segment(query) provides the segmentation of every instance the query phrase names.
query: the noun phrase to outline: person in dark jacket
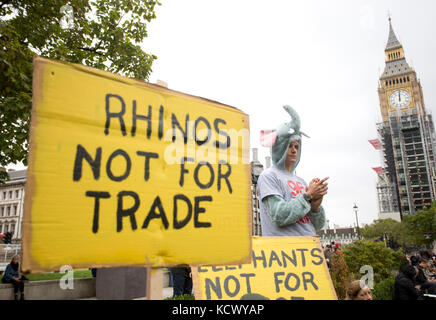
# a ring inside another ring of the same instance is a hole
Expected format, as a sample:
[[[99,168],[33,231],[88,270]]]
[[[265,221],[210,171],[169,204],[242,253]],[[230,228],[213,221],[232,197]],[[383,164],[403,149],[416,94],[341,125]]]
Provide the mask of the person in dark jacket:
[[[419,261],[419,256],[415,255],[412,255],[410,258],[410,262],[412,266],[418,267]]]
[[[173,297],[186,294],[192,294],[193,283],[192,281],[191,272],[191,268],[189,267],[176,267],[174,268],[169,268],[169,269],[171,273],[173,285]]]
[[[394,300],[417,300],[422,298],[419,291],[415,285],[415,279],[418,274],[417,268],[411,265],[405,267],[403,271],[396,276],[394,287]]]
[[[18,300],[18,291],[19,289],[21,294],[20,299],[24,301],[24,281],[29,279],[26,277],[22,275],[20,278],[19,271],[19,258],[16,254],[7,266],[5,270],[5,272],[2,279],[2,283],[10,283],[13,285],[14,289],[14,296],[15,300]]]

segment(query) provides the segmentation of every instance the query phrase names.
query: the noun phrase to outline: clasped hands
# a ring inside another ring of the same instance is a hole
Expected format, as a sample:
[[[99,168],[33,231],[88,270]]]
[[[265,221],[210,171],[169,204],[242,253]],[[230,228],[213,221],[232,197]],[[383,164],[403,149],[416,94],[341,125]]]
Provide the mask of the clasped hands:
[[[324,195],[326,195],[328,190],[328,183],[325,182],[330,178],[328,177],[327,177],[323,179],[315,178],[311,180],[308,187],[306,187],[306,194],[310,195],[311,199],[311,210],[315,212],[318,212]]]

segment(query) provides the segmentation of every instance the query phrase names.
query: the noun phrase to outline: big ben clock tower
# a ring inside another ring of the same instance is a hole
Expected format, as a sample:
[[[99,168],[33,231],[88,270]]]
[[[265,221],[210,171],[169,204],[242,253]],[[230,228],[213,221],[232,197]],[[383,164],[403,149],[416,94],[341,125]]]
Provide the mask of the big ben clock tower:
[[[391,22],[391,18],[389,18],[389,35],[388,42],[385,49],[385,60],[386,64],[385,69],[380,78],[380,86],[379,90],[380,106],[383,121],[388,121],[388,116],[389,112],[406,111],[409,109],[416,109],[419,104],[425,115],[425,110],[421,85],[417,78],[416,73],[408,64],[405,57],[403,46],[398,40],[393,30]]]
[[[387,189],[382,192],[389,193],[388,197],[378,190],[380,212],[387,210],[399,211],[400,215],[413,214],[425,206],[430,206],[432,201],[435,201],[436,178],[435,163],[435,144],[434,127],[431,115],[427,113],[425,106],[422,87],[414,69],[407,63],[403,47],[396,37],[392,25],[391,18],[389,18],[389,36],[385,51],[385,68],[380,78],[378,91],[382,118],[382,122],[377,124],[377,128],[382,144],[382,150],[384,158],[384,171],[379,178],[383,180]],[[388,198],[390,203],[385,203]]]

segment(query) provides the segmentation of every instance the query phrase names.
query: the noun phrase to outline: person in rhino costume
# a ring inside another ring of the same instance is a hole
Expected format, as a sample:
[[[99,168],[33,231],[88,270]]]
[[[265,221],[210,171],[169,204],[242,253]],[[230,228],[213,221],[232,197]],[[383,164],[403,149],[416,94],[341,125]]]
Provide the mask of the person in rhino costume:
[[[315,178],[308,184],[294,173],[299,163],[302,149],[302,135],[308,136],[300,131],[300,119],[295,110],[288,106],[284,106],[292,120],[279,126],[277,130],[261,133],[261,141],[263,146],[271,146],[272,161],[273,165],[262,173],[258,180],[258,188],[260,205],[262,236],[316,236],[316,231],[323,228],[326,220],[325,212],[321,204],[328,190],[327,178],[321,179]]]

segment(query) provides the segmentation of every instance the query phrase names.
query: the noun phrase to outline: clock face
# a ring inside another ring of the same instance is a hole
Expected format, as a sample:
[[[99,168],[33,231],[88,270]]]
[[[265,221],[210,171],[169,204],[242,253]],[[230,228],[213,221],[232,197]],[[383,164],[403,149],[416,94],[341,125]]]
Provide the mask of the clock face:
[[[410,95],[407,91],[403,90],[395,90],[390,96],[389,101],[391,106],[397,108],[404,108],[408,106],[410,102]]]

